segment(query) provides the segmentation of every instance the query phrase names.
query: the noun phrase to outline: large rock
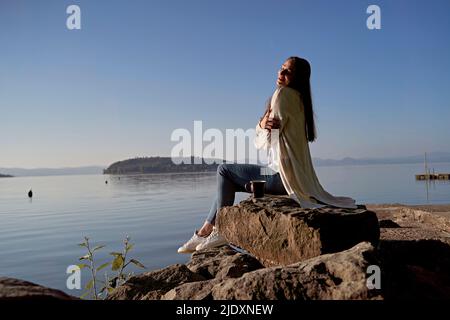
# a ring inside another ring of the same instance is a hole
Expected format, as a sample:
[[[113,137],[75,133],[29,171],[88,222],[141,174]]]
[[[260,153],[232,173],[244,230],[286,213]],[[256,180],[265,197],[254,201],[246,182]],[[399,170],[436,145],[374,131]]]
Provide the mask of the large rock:
[[[274,267],[253,271],[237,279],[227,279],[212,287],[212,297],[216,299],[263,300],[294,300],[365,299],[381,299],[380,291],[367,288],[367,269],[369,265],[377,265],[378,261],[373,246],[367,242],[363,242],[348,250],[337,253],[324,255],[284,267]]]
[[[213,300],[212,290],[215,285],[221,282],[221,280],[215,279],[204,281],[194,282],[183,284],[171,290],[161,297],[161,300]]]
[[[248,254],[240,253],[227,246],[223,246],[218,248],[214,248],[193,253],[191,259],[186,266],[193,272],[199,274],[207,279],[206,281],[192,282],[182,284],[174,288],[160,298],[164,300],[198,300],[213,299],[212,292],[212,288],[217,284],[226,279],[233,278],[238,278],[251,271],[263,268],[260,262],[256,259]]]
[[[364,242],[348,250],[337,253],[324,255],[284,267],[274,267],[260,269],[246,273],[240,277],[234,278],[216,278],[205,281],[186,283],[176,287],[165,294],[161,299],[174,300],[208,300],[212,299],[225,300],[235,299],[240,300],[299,300],[322,299],[382,299],[379,290],[371,290],[366,286],[367,276],[367,269],[369,265],[379,264],[373,247],[369,242]]]
[[[0,277],[0,300],[73,300],[78,298],[68,295],[62,291],[45,287],[34,283],[12,278]]]
[[[241,276],[245,273],[258,269],[263,268],[262,264],[255,258],[247,254],[239,253],[227,246],[222,246],[224,247],[206,250],[193,253],[190,262],[186,265],[192,272],[197,273],[203,276],[207,279],[218,278],[216,279],[232,278],[236,278]]]
[[[259,199],[248,199],[235,206],[225,207],[220,210],[216,223],[220,233],[230,242],[244,249],[256,257],[266,266],[287,265],[324,254],[346,250],[359,243],[365,241],[371,242],[376,247],[380,234],[377,216],[374,212],[366,210],[364,206],[360,206],[356,209],[347,209],[328,207],[313,209],[303,209],[292,199],[282,196],[270,196]]]

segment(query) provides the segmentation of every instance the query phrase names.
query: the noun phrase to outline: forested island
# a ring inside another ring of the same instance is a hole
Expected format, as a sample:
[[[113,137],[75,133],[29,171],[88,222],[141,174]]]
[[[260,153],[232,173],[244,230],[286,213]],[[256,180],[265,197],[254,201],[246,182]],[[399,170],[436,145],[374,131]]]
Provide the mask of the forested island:
[[[14,177],[11,175],[0,174],[0,178],[5,178]]]
[[[182,158],[178,159],[177,163],[183,161],[182,163],[176,164],[171,157],[143,157],[141,158],[137,158],[120,161],[111,164],[108,168],[103,170],[103,174],[137,174],[160,173],[171,173],[194,172],[213,172],[217,170],[218,164],[223,162],[216,161],[216,163],[210,164],[212,160],[205,161],[205,159],[196,158],[192,157],[188,158]]]

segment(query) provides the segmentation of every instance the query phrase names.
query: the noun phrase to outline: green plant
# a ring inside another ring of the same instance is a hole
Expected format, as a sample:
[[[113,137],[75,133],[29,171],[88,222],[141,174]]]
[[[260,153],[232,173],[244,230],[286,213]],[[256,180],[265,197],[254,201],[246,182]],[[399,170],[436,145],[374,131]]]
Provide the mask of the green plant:
[[[85,286],[85,291],[80,298],[90,297],[96,300],[104,298],[115,288],[126,282],[133,274],[132,272],[126,273],[125,272],[126,267],[131,263],[141,268],[145,269],[145,267],[142,263],[135,259],[131,259],[127,260],[127,256],[134,246],[129,240],[130,240],[127,235],[123,242],[124,246],[122,252],[113,252],[109,253],[114,257],[111,261],[104,263],[97,267],[94,258],[95,253],[106,246],[100,245],[92,248],[88,238],[84,236],[84,242],[77,245],[86,248],[87,252],[88,253],[78,259],[81,261],[86,261],[87,263],[78,264],[79,269],[84,269],[86,268],[90,270],[91,278],[89,282]],[[108,274],[108,272],[105,272],[105,280],[103,281],[97,279],[97,273],[105,268],[111,264],[111,271],[115,272],[115,276],[111,278]],[[98,289],[100,283],[102,287]]]
[[[135,259],[130,259],[127,261],[128,252],[132,249],[134,245],[129,242],[129,237],[127,236],[123,242],[124,248],[122,252],[111,252],[110,254],[115,257],[112,262],[112,266],[111,267],[112,271],[116,271],[115,284],[114,282],[115,287],[120,285],[124,283],[133,275],[132,273],[124,274],[124,269],[131,263],[141,268],[145,269],[145,267],[142,263]]]
[[[88,268],[91,273],[91,279],[85,286],[85,293],[79,298],[83,298],[89,296],[89,295],[96,300],[100,298],[97,289],[97,272],[103,269],[109,265],[109,262],[103,264],[98,267],[95,267],[94,253],[106,246],[102,245],[97,246],[92,249],[88,237],[84,237],[84,242],[77,244],[82,247],[85,247],[88,252],[87,254],[79,258],[80,262],[84,260],[88,262],[88,264],[82,263],[77,266],[81,269]]]

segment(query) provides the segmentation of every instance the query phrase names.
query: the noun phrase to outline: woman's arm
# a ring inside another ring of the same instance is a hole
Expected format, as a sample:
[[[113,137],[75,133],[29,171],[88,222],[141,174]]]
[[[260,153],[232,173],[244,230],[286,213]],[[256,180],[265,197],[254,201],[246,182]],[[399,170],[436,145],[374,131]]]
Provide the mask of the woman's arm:
[[[275,119],[278,119],[278,125],[279,133],[282,133],[284,129],[285,129],[289,122],[289,118],[299,109],[299,103],[298,98],[294,89],[288,88],[279,88],[275,93],[274,101],[273,106],[273,111]]]
[[[270,118],[270,113],[272,109],[272,108],[268,109],[267,109],[265,113],[261,118],[259,124],[260,127],[268,130],[277,129],[280,127],[280,122],[278,118],[274,117],[275,118]]]
[[[273,105],[270,109],[267,109],[264,115],[260,120],[256,128],[255,145],[257,149],[269,149],[271,142],[271,130],[278,129],[277,134],[279,135],[285,128],[289,120],[289,115],[293,110],[295,102],[292,89],[280,87],[274,94]],[[274,118],[269,117],[273,110]]]

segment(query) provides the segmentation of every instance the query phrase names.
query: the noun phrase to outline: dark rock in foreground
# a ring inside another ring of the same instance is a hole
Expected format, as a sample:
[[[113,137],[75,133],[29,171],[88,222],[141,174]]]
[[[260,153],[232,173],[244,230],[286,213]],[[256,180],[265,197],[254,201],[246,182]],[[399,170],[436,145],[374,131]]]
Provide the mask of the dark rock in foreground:
[[[22,280],[4,277],[0,277],[0,300],[73,300],[78,298],[68,295],[63,292],[58,290],[45,287],[29,282]]]
[[[368,241],[377,246],[380,234],[377,215],[361,206],[356,209],[347,209],[328,207],[313,209],[303,209],[295,201],[284,196],[270,196],[265,198],[244,200],[238,205],[222,208],[217,219],[217,225],[221,234],[231,243],[244,249],[256,257],[266,266],[287,265],[324,254],[338,252],[348,249],[361,242]]]
[[[215,248],[203,251],[193,253],[191,260],[186,266],[192,271],[198,273],[207,279],[212,279],[237,278],[248,272],[263,268],[262,264],[255,258],[247,254],[239,253],[227,246],[224,246],[220,248]]]
[[[166,268],[131,277],[126,283],[116,289],[108,296],[107,300],[157,300],[168,291],[181,284],[186,283],[205,280],[206,279],[202,276],[189,270],[185,265],[176,264]]]
[[[382,299],[379,291],[367,289],[366,280],[367,266],[378,263],[373,246],[369,242],[364,242],[348,250],[337,253],[324,255],[285,267],[262,268],[256,259],[247,254],[235,252],[226,246],[196,253],[188,264],[189,270],[184,265],[175,265],[159,270],[134,277],[113,292],[108,299],[134,299],[145,300],[149,299],[178,300],[228,300],[232,299],[243,300],[284,300],[296,299],[300,300],[321,299]],[[167,276],[171,280],[164,281]]]
[[[324,255],[284,267],[271,267],[247,273],[240,278],[223,281],[213,286],[211,290],[214,299],[264,300],[322,300],[337,299],[341,300],[366,299],[382,299],[379,290],[370,290],[366,283],[366,273],[368,266],[378,263],[373,246],[367,242],[363,242],[348,250],[337,253]]]

